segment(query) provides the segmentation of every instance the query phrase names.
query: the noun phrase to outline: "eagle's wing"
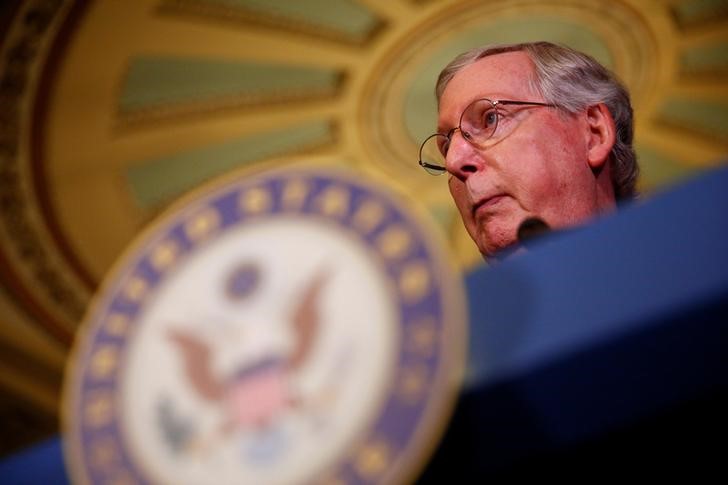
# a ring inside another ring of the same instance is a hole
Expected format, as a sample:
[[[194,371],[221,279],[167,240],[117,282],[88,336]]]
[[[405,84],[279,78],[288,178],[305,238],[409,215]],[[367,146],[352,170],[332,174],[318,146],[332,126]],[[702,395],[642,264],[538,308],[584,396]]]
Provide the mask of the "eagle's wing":
[[[184,363],[185,374],[196,391],[203,397],[209,400],[214,401],[220,400],[224,394],[224,385],[213,374],[210,365],[210,349],[204,342],[194,336],[179,330],[172,329],[168,333],[169,338],[180,350]]]
[[[305,360],[312,346],[320,318],[319,298],[321,290],[325,282],[328,278],[328,274],[322,271],[317,274],[309,283],[304,290],[293,313],[293,326],[295,334],[295,347],[289,361],[289,366],[294,369],[300,366]]]

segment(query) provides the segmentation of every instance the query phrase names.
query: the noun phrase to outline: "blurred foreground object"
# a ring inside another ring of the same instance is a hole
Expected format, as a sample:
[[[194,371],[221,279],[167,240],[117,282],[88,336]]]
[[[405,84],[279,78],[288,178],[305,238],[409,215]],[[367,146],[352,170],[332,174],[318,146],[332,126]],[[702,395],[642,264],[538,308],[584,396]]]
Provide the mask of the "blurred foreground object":
[[[444,251],[407,206],[386,192],[344,171],[288,169],[233,179],[202,190],[160,218],[129,250],[105,281],[81,328],[68,369],[65,394],[67,460],[73,481],[94,483],[120,479],[143,483],[397,483],[412,480],[427,461],[447,423],[458,390],[464,359],[464,300],[460,284],[444,264]]]

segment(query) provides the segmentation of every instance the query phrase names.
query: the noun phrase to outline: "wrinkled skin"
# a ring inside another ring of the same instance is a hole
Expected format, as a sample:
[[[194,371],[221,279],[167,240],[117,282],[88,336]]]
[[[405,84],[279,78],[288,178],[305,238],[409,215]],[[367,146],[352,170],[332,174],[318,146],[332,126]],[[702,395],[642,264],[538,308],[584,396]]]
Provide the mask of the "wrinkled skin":
[[[506,115],[499,121],[494,144],[484,147],[475,147],[463,138],[459,131],[454,132],[446,160],[446,167],[449,173],[449,187],[467,230],[484,256],[489,257],[498,251],[515,243],[518,226],[528,217],[539,217],[553,228],[576,225],[598,214],[613,210],[615,203],[608,160],[615,138],[614,122],[605,105],[599,104],[572,115],[551,107],[507,107]],[[438,132],[445,133],[457,126],[462,112],[474,100],[481,98],[545,102],[529,85],[528,79],[534,75],[532,61],[524,52],[509,52],[486,57],[460,70],[448,84],[440,100],[438,123]]]

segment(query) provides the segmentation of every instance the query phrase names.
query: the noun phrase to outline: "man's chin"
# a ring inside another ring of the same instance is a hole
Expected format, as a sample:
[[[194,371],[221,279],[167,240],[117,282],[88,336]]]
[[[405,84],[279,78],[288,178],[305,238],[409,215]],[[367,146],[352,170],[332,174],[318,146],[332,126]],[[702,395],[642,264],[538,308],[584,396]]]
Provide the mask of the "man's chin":
[[[504,211],[497,214],[481,215],[481,217],[476,218],[474,230],[471,234],[482,255],[487,259],[491,258],[516,245],[517,241],[517,226],[521,216],[520,211]]]
[[[480,240],[476,242],[481,253],[486,260],[497,259],[508,253],[517,246],[515,238],[501,241],[493,242],[489,240]]]

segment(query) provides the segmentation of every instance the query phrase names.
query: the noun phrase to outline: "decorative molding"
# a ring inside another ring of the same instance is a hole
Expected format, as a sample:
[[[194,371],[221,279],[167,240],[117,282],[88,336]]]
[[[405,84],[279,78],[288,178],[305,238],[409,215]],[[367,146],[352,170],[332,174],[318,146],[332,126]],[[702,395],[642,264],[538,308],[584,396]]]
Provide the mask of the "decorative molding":
[[[47,50],[73,2],[58,0],[52,1],[34,0],[22,5],[6,36],[0,66],[0,111],[3,117],[0,126],[0,229],[0,270],[9,289],[16,297],[22,308],[36,321],[61,342],[68,345],[72,339],[73,330],[83,314],[88,297],[82,282],[72,276],[76,273],[68,266],[44,223],[46,216],[39,205],[31,162],[33,146],[27,146],[38,80]]]
[[[382,19],[378,19],[366,30],[359,32],[348,32],[331,24],[314,23],[301,17],[293,18],[282,13],[276,13],[273,8],[267,10],[248,8],[242,5],[233,7],[228,3],[211,0],[162,0],[158,8],[158,12],[163,15],[176,16],[188,16],[242,26],[251,25],[274,29],[278,31],[341,43],[360,46],[364,46],[368,44],[381,32],[386,28],[386,24]]]

